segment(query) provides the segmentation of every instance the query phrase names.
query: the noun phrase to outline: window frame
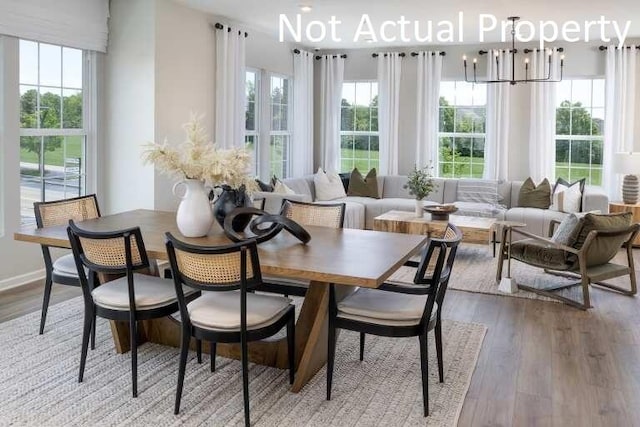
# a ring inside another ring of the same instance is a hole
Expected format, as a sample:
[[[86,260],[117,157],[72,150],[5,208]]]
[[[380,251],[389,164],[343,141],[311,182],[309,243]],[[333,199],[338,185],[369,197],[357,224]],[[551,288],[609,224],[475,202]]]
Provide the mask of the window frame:
[[[259,175],[260,143],[260,134],[261,124],[260,115],[262,109],[260,103],[261,98],[262,74],[260,69],[249,67],[245,67],[245,85],[246,85],[248,73],[254,73],[255,77],[255,85],[254,92],[255,90],[254,109],[254,130],[250,130],[246,129],[246,114],[249,104],[248,99],[245,99],[245,127],[244,132],[245,148],[247,143],[247,137],[254,137],[253,162],[252,169],[254,174]]]
[[[18,152],[20,158],[21,154],[20,139],[24,137],[82,137],[84,141],[82,148],[82,155],[79,173],[81,180],[79,193],[84,195],[96,192],[97,160],[97,133],[98,122],[97,87],[98,71],[96,54],[87,50],[41,41],[22,38],[16,38],[18,57],[20,61],[20,41],[38,43],[38,80],[36,85],[23,83],[20,78],[20,64],[17,65],[18,110],[21,117],[21,98],[20,87],[25,86],[33,87],[38,91],[37,102],[37,112],[40,108],[40,88],[46,88],[61,89],[61,103],[64,102],[64,89],[77,90],[82,91],[82,128],[64,128],[64,109],[61,110],[61,118],[60,128],[40,128],[40,119],[37,128],[24,128],[18,122]],[[60,87],[48,85],[42,85],[40,79],[40,44],[50,45],[60,47],[61,63],[61,78]],[[64,86],[64,75],[63,68],[64,48],[79,50],[81,54],[82,88],[72,88]],[[35,218],[31,213],[27,216],[23,216],[21,207],[17,210],[22,224],[35,222]],[[46,183],[43,176],[39,176],[40,181],[40,200],[47,200],[45,189]],[[44,148],[41,142],[40,167],[46,167],[43,152]],[[22,203],[22,183],[20,179],[19,188],[19,202]],[[73,194],[68,197],[78,196]]]
[[[565,107],[556,106],[554,112],[554,155],[552,167],[554,172],[555,178],[561,177],[570,182],[580,178],[573,178],[571,175],[572,169],[579,169],[571,166],[572,148],[573,142],[589,142],[589,152],[593,153],[593,142],[600,141],[602,146],[602,157],[604,153],[605,136],[603,127],[601,135],[593,135],[592,129],[590,135],[573,135],[573,126],[572,113],[574,101],[573,98],[573,81],[589,81],[591,94],[589,106],[581,106],[589,111],[591,123],[593,126],[593,108],[601,109],[606,115],[606,78],[602,75],[596,76],[580,76],[572,78],[564,78],[562,82],[571,82],[571,98],[569,101],[572,105],[569,109],[570,115],[569,122],[571,131],[567,134],[558,134],[557,123],[557,118],[558,110]],[[601,163],[599,167],[595,167],[590,154],[588,168],[579,168],[582,169],[588,169],[589,174],[585,182],[587,185],[600,186],[604,185],[603,173],[604,163]],[[564,140],[568,141],[568,159],[565,166],[561,167],[569,172],[565,176],[558,175],[557,145],[559,140]],[[603,89],[603,106],[594,106],[594,81],[602,81]],[[594,183],[592,180],[594,170],[600,170],[600,183]],[[565,101],[558,98],[558,92],[556,92],[556,99],[557,103]],[[559,90],[560,86],[556,85],[556,90]]]
[[[269,97],[264,101],[268,102],[268,109],[269,131],[265,144],[268,144],[267,151],[269,156],[268,167],[270,177],[274,174],[273,168],[274,162],[271,157],[272,143],[272,137],[286,137],[286,148],[287,157],[282,160],[283,165],[282,172],[282,176],[275,174],[279,179],[289,178],[291,175],[291,149],[293,129],[292,130],[293,108],[293,77],[285,74],[273,72],[266,72],[269,83],[268,88]],[[275,130],[272,128],[273,118],[273,109],[274,105],[272,101],[272,90],[273,92],[272,81],[273,78],[278,78],[286,80],[287,90],[287,130]]]
[[[342,138],[345,136],[350,136],[354,137],[361,136],[365,136],[369,138],[369,144],[367,161],[368,163],[368,170],[359,170],[360,173],[365,174],[375,167],[379,172],[380,160],[379,156],[380,150],[378,145],[378,158],[377,163],[372,163],[370,141],[372,136],[378,138],[378,144],[380,142],[379,119],[379,114],[380,108],[379,103],[376,108],[377,112],[376,116],[378,119],[377,130],[375,131],[371,130],[373,124],[371,111],[372,109],[371,105],[369,105],[370,118],[369,123],[369,131],[360,131],[352,130],[342,131],[342,110],[343,112],[342,102],[343,97],[341,95],[340,116],[340,137],[338,149],[339,157],[338,162],[340,166],[340,173],[350,173],[356,166],[356,160],[364,160],[353,157],[343,159],[351,161],[352,166],[347,170],[343,170],[342,165],[343,161],[342,150]],[[368,83],[370,86],[370,93],[372,93],[371,86],[375,83],[377,90],[378,101],[379,99],[379,84],[377,79],[351,79],[342,81],[342,91],[344,91],[344,85],[347,84]],[[355,113],[355,107],[359,104],[353,104],[354,111]]]
[[[456,119],[458,116],[456,113],[458,108],[484,108],[484,132],[456,132],[446,132],[440,131],[441,125],[440,121],[442,116],[441,112],[443,107],[440,104],[440,100],[442,91],[440,86],[438,103],[438,123],[437,146],[437,167],[435,167],[435,174],[437,177],[452,178],[471,178],[475,179],[482,178],[482,174],[479,176],[473,176],[473,164],[478,165],[473,160],[473,146],[471,146],[471,154],[469,162],[461,163],[457,163],[454,156],[452,161],[442,161],[442,155],[441,151],[442,147],[441,142],[442,138],[447,138],[456,139],[467,138],[473,140],[478,139],[482,139],[484,143],[482,162],[484,173],[486,148],[487,139],[486,135],[488,106],[486,89],[485,85],[485,105],[474,105],[472,100],[472,105],[462,105],[454,104],[447,106],[454,109],[454,129],[456,128]],[[469,165],[469,175],[459,175],[455,173],[456,165]],[[443,165],[451,165],[452,169],[451,174],[444,174],[440,172]],[[453,79],[449,80],[441,80],[440,85],[443,83],[468,83],[463,80]],[[474,87],[475,83],[469,83]]]

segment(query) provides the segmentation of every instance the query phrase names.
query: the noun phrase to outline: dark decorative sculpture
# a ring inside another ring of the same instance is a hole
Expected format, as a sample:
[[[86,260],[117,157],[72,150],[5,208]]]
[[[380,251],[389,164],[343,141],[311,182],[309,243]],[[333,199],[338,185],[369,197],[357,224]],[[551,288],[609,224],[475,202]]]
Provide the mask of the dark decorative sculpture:
[[[269,214],[262,210],[250,207],[237,208],[227,215],[224,221],[223,229],[227,237],[234,242],[238,242],[250,239],[254,239],[259,243],[267,241],[274,237],[284,229],[290,233],[304,244],[308,243],[312,238],[304,228],[294,221],[282,215],[277,215]],[[249,222],[249,229],[254,236],[247,235],[237,231],[231,226],[236,222]],[[253,215],[257,217],[252,219]]]

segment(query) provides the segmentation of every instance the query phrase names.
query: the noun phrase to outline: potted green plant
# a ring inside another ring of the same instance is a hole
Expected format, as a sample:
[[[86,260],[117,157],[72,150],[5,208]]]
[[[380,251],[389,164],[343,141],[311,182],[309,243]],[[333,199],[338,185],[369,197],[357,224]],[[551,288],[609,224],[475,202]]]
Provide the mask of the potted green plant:
[[[414,166],[413,170],[409,173],[407,182],[403,187],[404,189],[408,189],[410,195],[414,196],[416,200],[415,213],[417,217],[422,218],[424,213],[423,208],[424,206],[422,200],[425,198],[434,190],[435,186],[431,172],[432,166],[421,168]]]

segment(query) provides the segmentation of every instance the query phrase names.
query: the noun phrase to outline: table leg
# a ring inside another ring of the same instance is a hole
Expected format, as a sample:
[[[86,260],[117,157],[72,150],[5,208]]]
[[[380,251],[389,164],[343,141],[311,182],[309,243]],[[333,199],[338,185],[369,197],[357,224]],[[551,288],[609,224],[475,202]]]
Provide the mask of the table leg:
[[[321,282],[311,282],[296,325],[296,349],[297,369],[295,381],[292,387],[292,392],[299,392],[303,387],[324,365],[327,359],[328,331],[328,319],[329,285]]]

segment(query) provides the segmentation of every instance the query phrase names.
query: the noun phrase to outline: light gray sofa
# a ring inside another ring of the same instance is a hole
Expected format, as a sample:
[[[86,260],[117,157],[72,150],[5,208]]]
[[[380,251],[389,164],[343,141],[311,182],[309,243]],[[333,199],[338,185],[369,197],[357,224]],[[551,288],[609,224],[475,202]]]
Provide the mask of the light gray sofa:
[[[425,205],[432,204],[453,203],[459,208],[455,215],[494,217],[500,220],[511,220],[526,223],[525,230],[541,236],[547,236],[550,220],[562,220],[567,214],[547,209],[521,207],[517,205],[522,181],[505,181],[498,184],[498,192],[501,200],[499,205],[481,203],[461,202],[457,200],[459,179],[433,179],[437,186],[424,202]],[[415,211],[415,201],[403,187],[407,180],[407,176],[378,176],[377,180],[380,199],[361,197],[347,197],[322,203],[346,202],[345,228],[372,229],[374,217],[391,210]],[[282,181],[295,192],[295,195],[287,195],[264,192],[255,193],[254,198],[265,198],[265,210],[271,213],[278,213],[284,198],[298,201],[315,202],[315,188],[312,174],[299,178],[290,178]],[[587,186],[583,196],[582,210],[608,212],[608,197],[600,188]]]

